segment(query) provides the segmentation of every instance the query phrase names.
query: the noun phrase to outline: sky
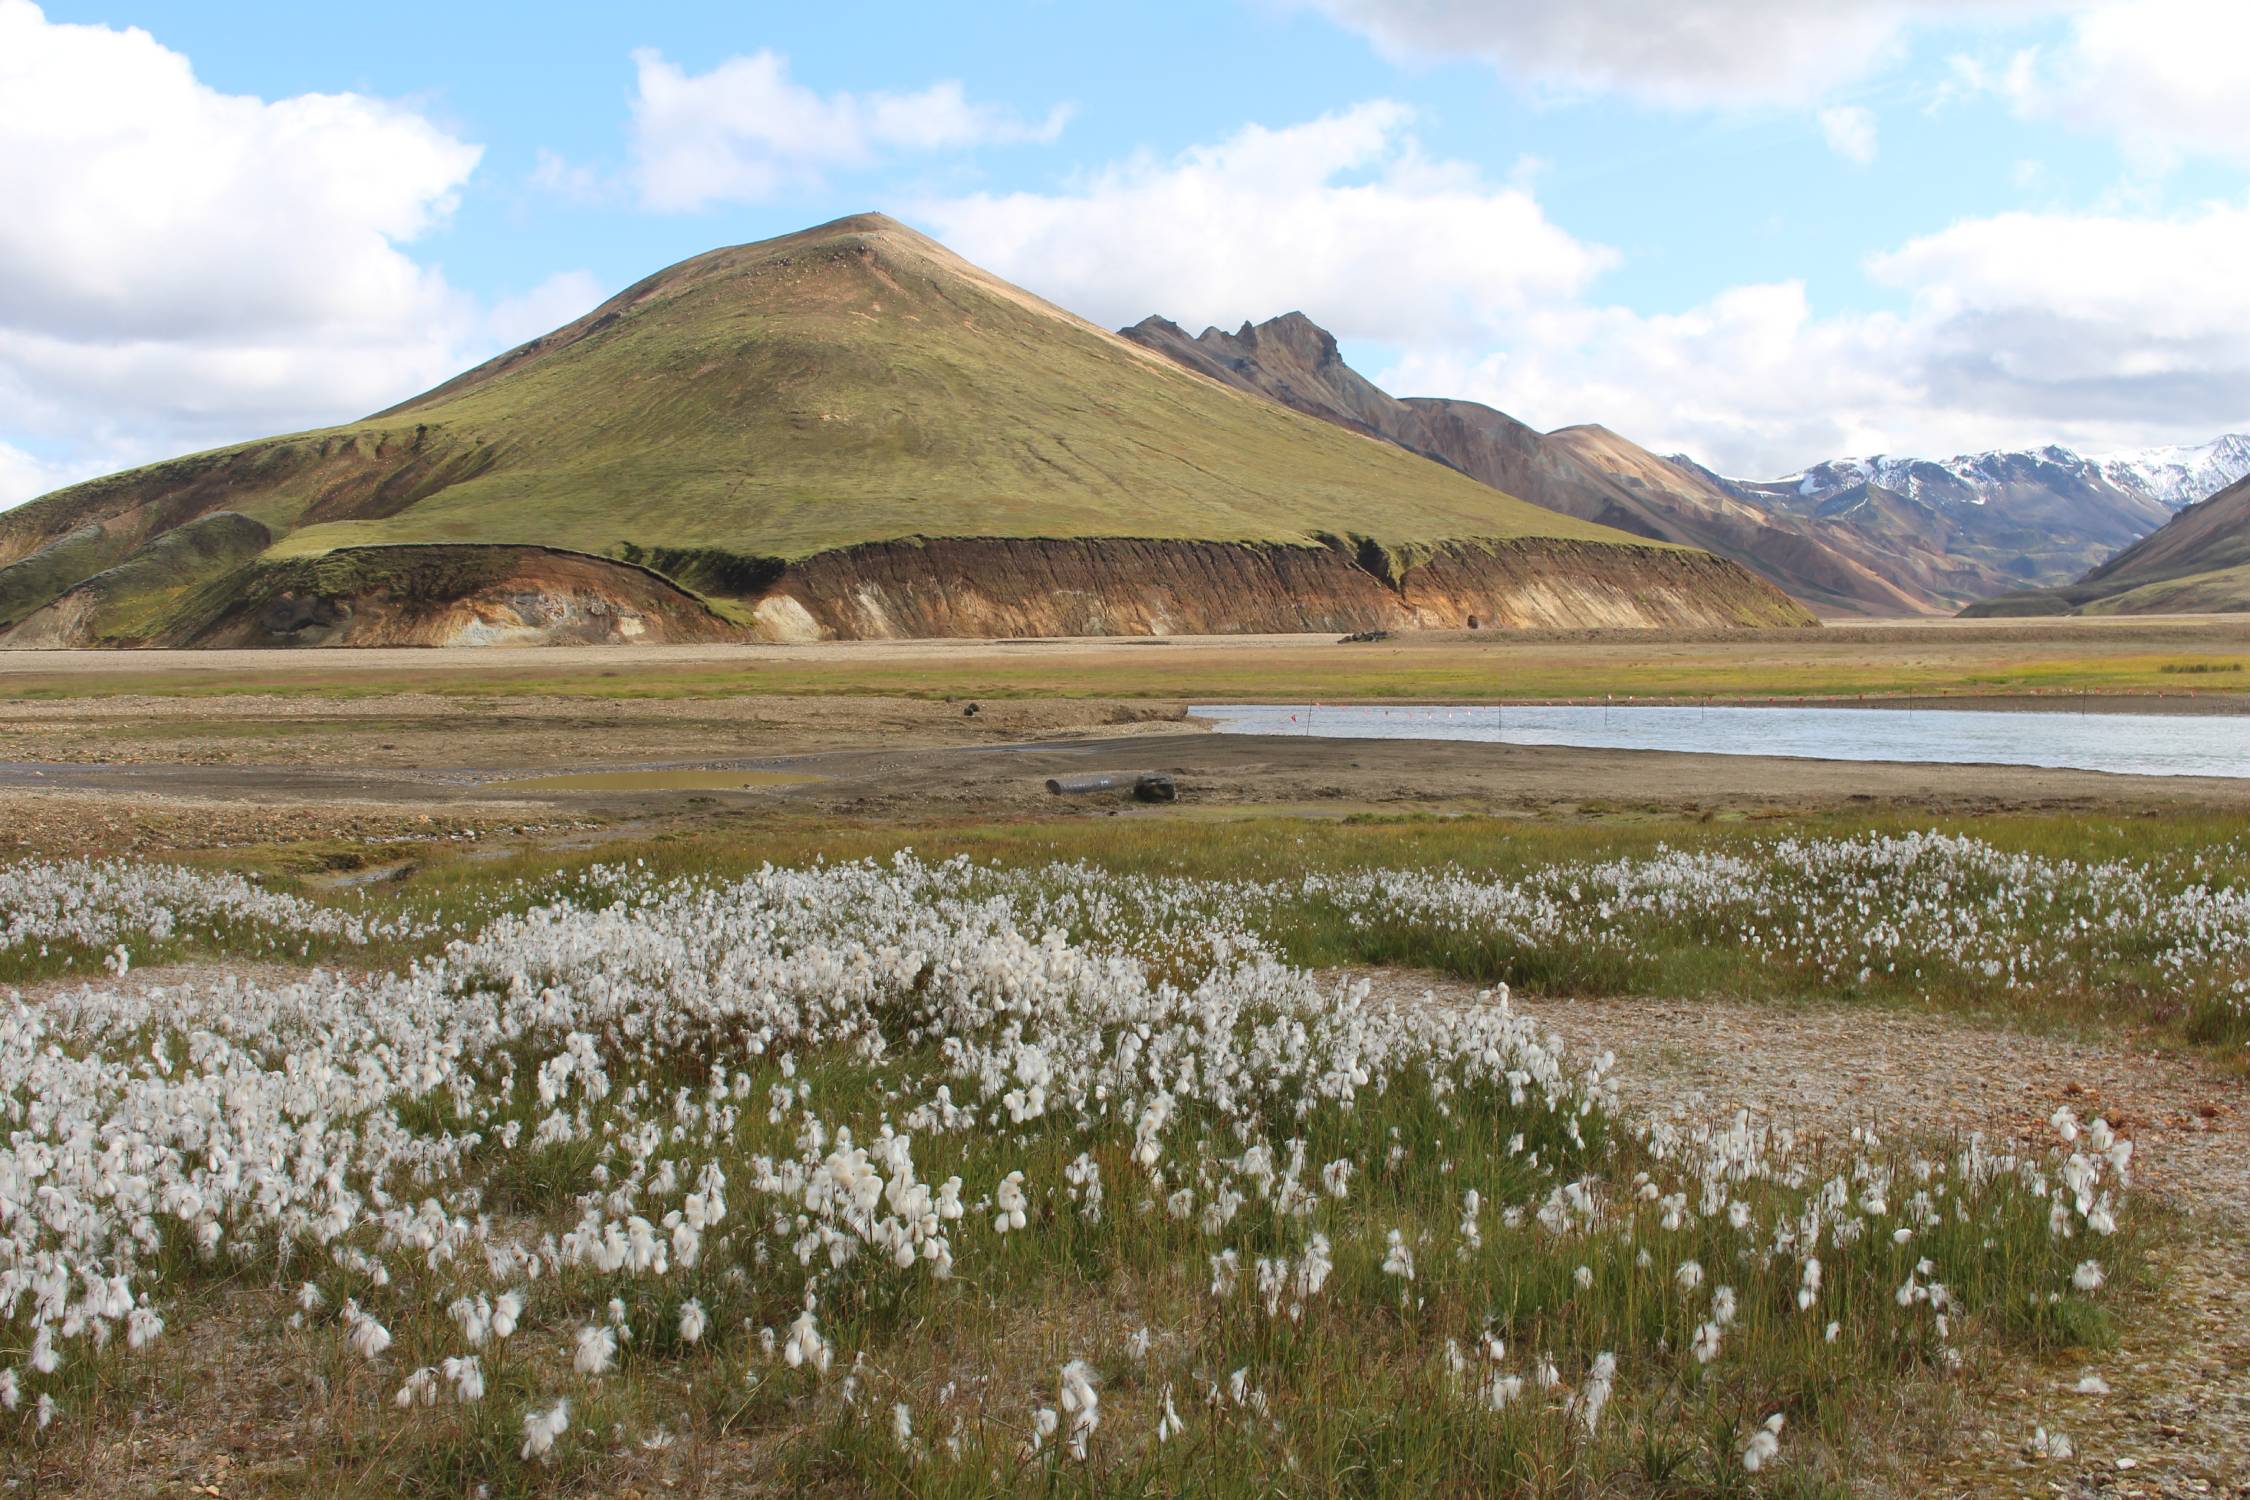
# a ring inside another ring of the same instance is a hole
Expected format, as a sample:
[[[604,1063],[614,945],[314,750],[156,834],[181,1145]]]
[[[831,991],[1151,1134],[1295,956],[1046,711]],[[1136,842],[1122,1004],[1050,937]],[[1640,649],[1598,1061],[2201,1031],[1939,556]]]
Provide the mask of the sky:
[[[1481,399],[1543,429],[1591,421],[1742,477],[1774,477],[1837,455],[1958,453],[2057,442],[2091,452],[2206,439],[2250,424],[2250,6],[2235,0],[1159,0],[1106,6],[1007,0],[972,6],[732,3],[303,5],[302,0],[0,0],[0,504],[172,454],[364,416],[564,321],[674,260],[870,209],[884,210],[1068,309],[1114,327],[1160,313],[1196,331],[1301,310],[1336,333],[1350,362],[1393,393]]]

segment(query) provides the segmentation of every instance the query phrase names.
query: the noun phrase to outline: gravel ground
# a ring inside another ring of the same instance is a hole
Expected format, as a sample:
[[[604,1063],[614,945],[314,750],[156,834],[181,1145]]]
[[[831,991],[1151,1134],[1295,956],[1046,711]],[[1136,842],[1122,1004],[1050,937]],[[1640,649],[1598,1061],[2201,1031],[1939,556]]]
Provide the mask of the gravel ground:
[[[2111,1351],[1987,1372],[1968,1425],[1907,1492],[1933,1495],[2250,1496],[2250,1088],[2192,1059],[2134,1051],[2126,1040],[2088,1042],[1993,1029],[1954,1017],[1853,1008],[1630,1000],[1571,1001],[1520,997],[1514,1002],[1583,1055],[1614,1049],[1625,1108],[1649,1114],[1727,1116],[1739,1108],[1812,1134],[1841,1134],[1860,1124],[1891,1134],[1981,1132],[2044,1146],[2054,1138],[2048,1120],[2059,1104],[2108,1118],[2136,1141],[2135,1188],[2140,1205],[2164,1215],[2154,1252],[2157,1288]],[[1369,971],[1379,993],[1407,1002],[1428,994],[1443,1003],[1490,1003],[1478,989],[1416,972]],[[2036,1425],[2071,1436],[2078,1458],[2033,1465],[2020,1450]],[[2072,1390],[2083,1373],[2099,1373],[2111,1390],[2097,1397]]]

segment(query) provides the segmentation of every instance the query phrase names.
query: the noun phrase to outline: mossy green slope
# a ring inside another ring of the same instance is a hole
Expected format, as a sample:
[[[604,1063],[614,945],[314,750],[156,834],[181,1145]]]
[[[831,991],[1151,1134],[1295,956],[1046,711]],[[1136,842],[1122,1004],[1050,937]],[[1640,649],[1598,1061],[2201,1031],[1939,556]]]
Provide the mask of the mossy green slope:
[[[0,558],[29,551],[32,527],[49,537],[215,468],[229,471],[225,504],[276,531],[280,557],[363,543],[520,542],[614,554],[622,544],[791,559],[850,543],[915,536],[1140,537],[1304,543],[1324,534],[1372,537],[1384,547],[1534,535],[1620,543],[1642,540],[1523,503],[1436,464],[1198,378],[982,272],[896,222],[872,214],[695,258],[636,285],[582,319],[401,406],[346,427],[240,447],[54,494],[0,524]]]
[[[2185,507],[2162,527],[2123,550],[2074,583],[2059,588],[2006,595],[1971,606],[1963,613],[1974,616],[2064,614],[2231,613],[2250,611],[2250,479],[2245,479],[2198,503]]]
[[[22,618],[26,644],[54,644],[66,640],[110,644],[139,644],[157,633],[193,595],[214,587],[222,591],[257,570],[254,565],[273,538],[263,524],[235,512],[219,511],[156,534],[115,565],[92,574],[56,596],[51,604]]]

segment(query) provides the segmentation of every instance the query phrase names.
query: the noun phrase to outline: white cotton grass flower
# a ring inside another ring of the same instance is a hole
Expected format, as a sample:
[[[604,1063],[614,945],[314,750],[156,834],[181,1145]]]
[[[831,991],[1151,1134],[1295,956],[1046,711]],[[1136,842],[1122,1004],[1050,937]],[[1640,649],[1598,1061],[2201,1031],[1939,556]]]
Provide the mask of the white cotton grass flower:
[[[891,1427],[893,1440],[896,1446],[903,1451],[913,1451],[913,1426],[911,1409],[904,1401],[893,1404],[891,1415]]]
[[[492,1337],[493,1308],[489,1299],[480,1295],[472,1298],[464,1295],[449,1305],[448,1314],[460,1327],[465,1341],[472,1347],[483,1347]]]
[[[1160,1400],[1160,1414],[1156,1429],[1156,1439],[1160,1445],[1184,1431],[1184,1425],[1174,1404],[1173,1385],[1167,1382],[1162,1389]]]
[[[1292,1291],[1299,1300],[1309,1299],[1321,1293],[1334,1268],[1331,1243],[1325,1234],[1316,1233],[1310,1236],[1305,1249],[1296,1266],[1292,1280]]]
[[[370,1363],[379,1358],[391,1345],[392,1337],[388,1330],[375,1318],[365,1313],[355,1299],[347,1299],[341,1312],[348,1329],[347,1339],[351,1348]]]
[[[1812,975],[1982,973],[2003,989],[2041,982],[2146,937],[2181,983],[2250,955],[2250,893],[2135,861],[2093,868],[1918,835],[1789,841],[1772,849],[1581,862],[1498,880],[1420,870],[1244,883],[894,862],[675,881],[618,869],[510,898],[506,915],[390,926],[222,878],[141,866],[0,865],[0,947],[55,941],[85,958],[252,933],[258,953],[405,939],[448,945],[442,963],[292,982],[173,988],[157,1001],[107,984],[0,1011],[0,1097],[40,1103],[0,1145],[0,1181],[18,1184],[0,1246],[22,1292],[0,1400],[22,1412],[118,1342],[137,1349],[205,1304],[177,1293],[180,1259],[298,1276],[296,1327],[333,1320],[332,1351],[354,1366],[402,1355],[379,1394],[468,1401],[465,1384],[519,1393],[506,1339],[535,1335],[537,1361],[574,1346],[588,1309],[629,1288],[647,1358],[693,1363],[737,1313],[693,1315],[690,1290],[717,1306],[880,1280],[909,1306],[960,1260],[978,1280],[999,1269],[979,1219],[1024,1216],[999,1251],[1023,1261],[1032,1203],[1083,1225],[1106,1188],[1103,1227],[1193,1257],[1237,1245],[1213,1267],[1231,1317],[1303,1320],[1311,1297],[1430,1293],[1455,1318],[1453,1267],[1487,1210],[1581,1306],[1610,1275],[1673,1298],[1665,1352],[1684,1376],[1700,1318],[1706,1355],[1796,1298],[1807,1337],[1852,1306],[1854,1343],[1937,1336],[1939,1353],[1999,1296],[2071,1297],[2073,1266],[2119,1226],[2131,1145],[2089,1107],[2040,1140],[1911,1160],[1854,1131],[1855,1159],[1827,1180],[1778,1126],[1657,1124],[1636,1144],[1598,1058],[1583,1082],[1506,1005],[1400,1013],[1289,968],[1260,924],[1289,903],[1313,899],[1355,916],[1590,950],[1632,942],[1633,924],[1701,907],[1758,953]],[[531,1225],[478,1199],[483,1161],[563,1147],[595,1158],[569,1187],[576,1220]],[[1601,1386],[1581,1364],[1568,1400],[1534,1391],[1524,1350],[1520,1377],[1475,1354],[1455,1368],[1457,1397],[1473,1408],[1521,1393],[1575,1432]],[[747,1344],[752,1381],[831,1359],[810,1301]],[[1391,1128],[1427,1108],[1506,1142],[1508,1192],[1496,1196],[1454,1136]],[[1133,1381],[1252,1406],[1246,1384],[1170,1368],[1166,1339],[1135,1351]],[[1900,1305],[1862,1291],[1899,1230],[1944,1263],[1909,1276]],[[1349,1203],[1422,1181],[1431,1185],[1395,1240]],[[992,1149],[1060,1167],[1073,1207],[999,1176]],[[1284,1129],[1325,1136],[1329,1110],[1366,1124],[1368,1148],[1333,1161]],[[2004,1237],[2025,1208],[2052,1226],[2053,1261],[2012,1258]],[[636,1349],[619,1305],[602,1314],[612,1367]],[[882,1421],[873,1366],[853,1383],[871,1427]],[[1689,1252],[1714,1257],[1687,1285],[1663,1286]],[[2025,922],[2051,915],[2056,942],[2024,944]],[[946,1444],[944,1398],[922,1446]],[[1442,1341],[1416,1314],[1402,1335]]]
[[[995,1194],[995,1231],[1003,1235],[1026,1228],[1028,1203],[1023,1189],[1024,1175],[1021,1171],[1012,1171],[1002,1180]]]
[[[2072,1285],[2078,1291],[2088,1293],[2098,1290],[2105,1284],[2107,1277],[2103,1266],[2096,1260],[2088,1259],[2080,1263],[2072,1273]]]
[[[1043,1450],[1045,1444],[1058,1431],[1059,1417],[1054,1408],[1043,1406],[1035,1409],[1025,1450],[1028,1455],[1035,1455]]]
[[[1681,1263],[1675,1273],[1675,1282],[1682,1291],[1693,1291],[1701,1285],[1704,1279],[1704,1271],[1699,1262],[1691,1259]]]
[[[534,1409],[527,1411],[523,1421],[524,1441],[520,1453],[525,1461],[543,1461],[552,1450],[556,1441],[569,1428],[569,1403],[567,1398],[560,1398],[544,1412]]]
[[[1096,1373],[1083,1359],[1073,1359],[1062,1367],[1059,1378],[1059,1408],[1069,1422],[1068,1441],[1072,1458],[1083,1461],[1088,1457],[1088,1444],[1100,1421]]]
[[[791,1326],[781,1354],[785,1363],[792,1369],[809,1365],[818,1373],[824,1375],[830,1367],[833,1350],[818,1329],[813,1308],[808,1297],[808,1304]]]
[[[606,1374],[614,1365],[618,1344],[616,1332],[608,1325],[587,1325],[580,1328],[575,1340],[573,1366],[580,1375],[594,1376]]]
[[[700,1343],[709,1325],[708,1316],[699,1298],[690,1298],[681,1305],[678,1316],[678,1335],[683,1344],[694,1345]]]
[[[1756,1473],[1778,1461],[1779,1437],[1784,1425],[1784,1413],[1776,1412],[1767,1418],[1753,1434],[1742,1454],[1742,1463],[1747,1472]]]
[[[2026,1453],[2034,1459],[2047,1460],[2067,1460],[2075,1457],[2075,1446],[2067,1436],[2060,1432],[2050,1432],[2043,1426],[2037,1426],[2025,1446]]]
[[[165,1327],[164,1320],[146,1303],[145,1298],[127,1314],[127,1347],[136,1352],[145,1349],[161,1336]]]
[[[1612,1395],[1617,1363],[1614,1354],[1605,1351],[1596,1357],[1576,1398],[1575,1408],[1586,1433],[1590,1436],[1595,1433],[1603,1411]]]
[[[438,1385],[437,1372],[434,1367],[425,1366],[416,1369],[410,1374],[394,1396],[394,1404],[403,1410],[415,1406],[434,1406],[438,1397]]]
[[[452,1386],[456,1401],[465,1404],[471,1404],[482,1400],[485,1393],[485,1379],[480,1359],[475,1356],[454,1356],[443,1359],[440,1369],[445,1380]]]
[[[2111,1388],[2107,1382],[2099,1373],[2089,1371],[2080,1377],[2072,1388],[2075,1393],[2090,1395],[2111,1395]]]

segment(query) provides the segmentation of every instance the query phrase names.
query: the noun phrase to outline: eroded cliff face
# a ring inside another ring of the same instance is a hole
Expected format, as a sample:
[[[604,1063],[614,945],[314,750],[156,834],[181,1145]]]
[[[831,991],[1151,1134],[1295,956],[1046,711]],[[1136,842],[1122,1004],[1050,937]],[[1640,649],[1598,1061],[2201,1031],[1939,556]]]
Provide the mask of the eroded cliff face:
[[[256,562],[212,578],[159,618],[147,608],[126,617],[151,621],[146,631],[125,632],[98,579],[68,592],[0,637],[7,646],[453,646],[1323,632],[1371,630],[1638,627],[1714,628],[1817,624],[1798,604],[1735,564],[1695,551],[1533,539],[1452,544],[1403,565],[1371,544],[1292,546],[1133,539],[1045,540],[973,538],[889,542],[829,551],[796,562],[734,557],[740,567],[712,567],[710,554],[694,554],[707,576],[749,582],[752,591],[714,599],[641,564],[530,546],[364,546],[307,558]]]
[[[121,629],[101,577],[74,588],[0,635],[0,645],[13,648],[112,646],[210,647],[555,645],[725,641],[748,638],[700,598],[646,568],[580,554],[520,546],[356,547],[313,558],[255,562],[212,579],[158,618],[144,608],[129,617],[149,620],[146,630]]]
[[[291,645],[370,646],[478,646],[672,643],[740,640],[745,634],[692,594],[645,568],[600,558],[534,547],[359,548],[271,571],[208,622],[186,622],[191,633],[177,644],[216,647]]]
[[[1535,539],[1452,544],[1402,569],[1367,550],[1132,539],[1039,540],[970,538],[872,544],[829,552],[792,564],[753,606],[756,636],[772,640],[1311,632],[1443,628],[1725,627],[1811,624],[1815,618],[1779,591],[1733,563],[1698,552]]]

